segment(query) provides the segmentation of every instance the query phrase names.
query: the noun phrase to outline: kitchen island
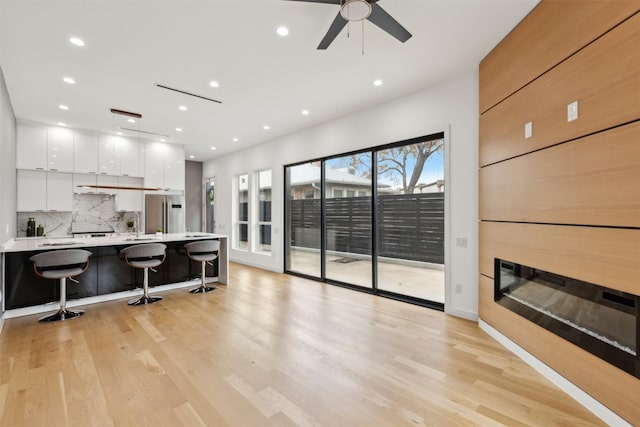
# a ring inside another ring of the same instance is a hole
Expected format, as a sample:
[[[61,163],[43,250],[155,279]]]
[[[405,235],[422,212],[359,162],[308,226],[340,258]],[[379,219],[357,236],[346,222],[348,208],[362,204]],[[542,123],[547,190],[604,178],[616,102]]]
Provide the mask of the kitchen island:
[[[81,283],[69,283],[67,291],[68,305],[70,307],[121,298],[128,298],[142,294],[142,271],[129,267],[119,254],[121,249],[132,245],[148,243],[163,243],[167,246],[165,262],[149,274],[150,292],[197,285],[201,272],[201,264],[192,261],[186,256],[184,245],[192,241],[205,240],[219,240],[221,244],[218,257],[213,266],[207,266],[207,276],[209,280],[224,284],[228,284],[228,238],[224,235],[205,233],[173,233],[158,235],[117,235],[101,237],[71,237],[50,239],[40,238],[12,239],[2,246],[3,268],[3,304],[6,318],[52,310],[50,303],[56,304],[59,300],[59,287],[55,281],[44,279],[35,274],[30,257],[38,253],[63,249],[84,249],[92,252],[87,271],[75,278]]]

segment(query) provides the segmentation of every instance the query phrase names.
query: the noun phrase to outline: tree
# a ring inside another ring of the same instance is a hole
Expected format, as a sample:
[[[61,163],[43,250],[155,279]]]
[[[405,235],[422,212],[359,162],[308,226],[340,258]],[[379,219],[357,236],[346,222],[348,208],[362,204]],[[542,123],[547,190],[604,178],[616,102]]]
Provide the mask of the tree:
[[[377,163],[378,176],[383,177],[397,184],[402,184],[403,194],[412,194],[422,173],[427,160],[435,153],[444,150],[444,144],[442,139],[438,139],[384,150],[378,152]],[[362,155],[354,155],[350,157],[350,165],[358,170],[364,177],[369,177],[369,171],[371,166],[368,161],[368,156],[364,158]]]

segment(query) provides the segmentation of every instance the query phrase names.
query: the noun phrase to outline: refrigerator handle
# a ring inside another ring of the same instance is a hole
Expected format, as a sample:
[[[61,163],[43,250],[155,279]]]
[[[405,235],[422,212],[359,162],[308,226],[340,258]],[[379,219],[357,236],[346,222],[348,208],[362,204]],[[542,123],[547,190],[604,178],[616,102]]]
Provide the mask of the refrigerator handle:
[[[167,222],[168,214],[167,210],[168,208],[168,204],[165,200],[162,205],[162,221],[163,233],[167,233],[168,232],[167,227]]]

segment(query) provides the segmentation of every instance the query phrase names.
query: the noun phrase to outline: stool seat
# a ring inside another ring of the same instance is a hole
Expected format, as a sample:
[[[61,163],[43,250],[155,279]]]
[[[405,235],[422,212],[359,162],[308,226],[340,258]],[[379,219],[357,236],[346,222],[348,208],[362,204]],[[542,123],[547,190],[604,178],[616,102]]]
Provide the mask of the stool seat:
[[[38,276],[49,279],[60,279],[60,309],[56,313],[42,317],[38,321],[58,321],[77,317],[85,313],[82,310],[72,311],[66,309],[66,279],[79,275],[86,271],[89,265],[89,257],[93,254],[89,251],[80,249],[70,249],[66,250],[51,251],[33,255],[30,259],[34,265],[34,271]]]
[[[166,256],[166,245],[161,243],[146,243],[127,247],[121,250],[120,253],[128,265],[134,268],[143,269],[144,273],[143,288],[143,297],[129,301],[128,305],[140,305],[151,304],[161,300],[163,297],[151,297],[148,293],[148,269],[156,267],[162,264]]]
[[[214,290],[216,287],[206,286],[206,263],[210,263],[216,259],[217,259],[220,246],[219,240],[205,240],[201,241],[190,242],[184,246],[188,257],[192,260],[197,262],[201,262],[202,267],[201,280],[200,287],[190,290],[191,293],[205,293]]]

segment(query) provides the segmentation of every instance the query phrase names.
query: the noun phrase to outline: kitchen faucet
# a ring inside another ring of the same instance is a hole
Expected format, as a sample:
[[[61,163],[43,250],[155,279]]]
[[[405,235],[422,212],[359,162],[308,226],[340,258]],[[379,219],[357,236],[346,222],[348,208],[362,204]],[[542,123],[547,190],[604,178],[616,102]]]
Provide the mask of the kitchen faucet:
[[[135,213],[136,220],[135,225],[134,225],[136,233],[136,237],[139,237],[139,225],[140,223],[139,214],[137,211],[133,211],[134,215]]]

